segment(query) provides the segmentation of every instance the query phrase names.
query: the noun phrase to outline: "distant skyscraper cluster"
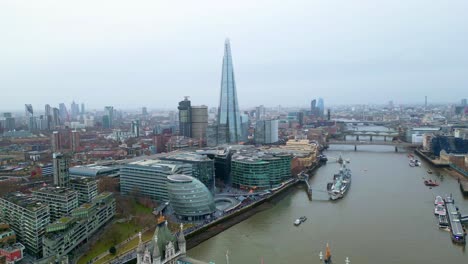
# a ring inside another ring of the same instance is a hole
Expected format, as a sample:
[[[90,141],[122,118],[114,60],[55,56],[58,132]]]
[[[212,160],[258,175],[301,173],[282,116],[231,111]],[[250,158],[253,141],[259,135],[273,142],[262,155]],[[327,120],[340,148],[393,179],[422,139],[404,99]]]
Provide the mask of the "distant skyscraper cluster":
[[[322,98],[318,98],[318,101],[315,99],[314,98],[311,102],[311,109],[310,107],[311,114],[317,117],[323,117],[324,113],[324,101]]]

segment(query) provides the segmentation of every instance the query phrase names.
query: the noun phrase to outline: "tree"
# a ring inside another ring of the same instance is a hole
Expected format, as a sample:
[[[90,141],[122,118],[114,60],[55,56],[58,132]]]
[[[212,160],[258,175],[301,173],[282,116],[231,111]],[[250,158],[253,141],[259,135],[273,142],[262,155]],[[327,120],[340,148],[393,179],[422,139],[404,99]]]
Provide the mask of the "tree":
[[[115,255],[117,251],[115,246],[113,246],[109,248],[109,253],[113,255]]]
[[[113,178],[104,176],[105,177],[100,178],[98,182],[98,186],[99,192],[105,192],[105,191],[114,193],[119,191],[119,181],[117,178]]]

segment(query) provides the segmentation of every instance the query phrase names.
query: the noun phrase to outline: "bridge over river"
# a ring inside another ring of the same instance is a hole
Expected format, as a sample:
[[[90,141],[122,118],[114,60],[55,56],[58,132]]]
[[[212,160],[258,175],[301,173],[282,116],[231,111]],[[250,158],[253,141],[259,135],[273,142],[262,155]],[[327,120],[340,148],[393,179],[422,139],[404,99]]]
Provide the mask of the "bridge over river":
[[[398,141],[356,141],[342,140],[344,141],[336,140],[332,140],[328,142],[328,145],[354,145],[355,147],[355,151],[357,151],[357,146],[360,145],[382,145],[395,146],[395,151],[398,151],[398,148],[403,148],[407,147],[416,148],[418,145],[410,143]]]

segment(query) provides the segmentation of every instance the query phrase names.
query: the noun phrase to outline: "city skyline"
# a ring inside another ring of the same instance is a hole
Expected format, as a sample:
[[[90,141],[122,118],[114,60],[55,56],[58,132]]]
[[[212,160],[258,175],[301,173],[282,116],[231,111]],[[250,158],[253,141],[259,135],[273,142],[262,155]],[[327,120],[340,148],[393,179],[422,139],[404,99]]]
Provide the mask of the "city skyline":
[[[425,95],[440,102],[457,102],[458,96],[467,98],[468,81],[464,74],[468,68],[468,53],[464,47],[468,30],[462,19],[468,3],[446,6],[443,2],[427,5],[423,1],[401,2],[392,1],[375,8],[373,1],[364,1],[357,5],[350,3],[331,3],[327,1],[306,1],[296,5],[274,3],[229,3],[186,4],[181,8],[174,3],[144,2],[137,6],[130,3],[112,3],[113,11],[107,13],[109,3],[84,3],[70,11],[65,4],[43,1],[39,3],[2,3],[0,10],[0,30],[5,32],[4,48],[0,52],[0,84],[3,100],[1,111],[21,108],[24,103],[36,105],[83,102],[95,109],[103,107],[102,98],[117,108],[145,106],[152,108],[173,108],[183,95],[190,95],[193,104],[215,106],[218,102],[220,42],[228,36],[236,49],[236,65],[240,109],[262,104],[291,106],[308,104],[303,98],[323,97],[328,105],[366,103],[385,103],[390,100],[404,104],[423,102]],[[62,12],[51,12],[51,6]],[[256,12],[243,12],[248,9]]]

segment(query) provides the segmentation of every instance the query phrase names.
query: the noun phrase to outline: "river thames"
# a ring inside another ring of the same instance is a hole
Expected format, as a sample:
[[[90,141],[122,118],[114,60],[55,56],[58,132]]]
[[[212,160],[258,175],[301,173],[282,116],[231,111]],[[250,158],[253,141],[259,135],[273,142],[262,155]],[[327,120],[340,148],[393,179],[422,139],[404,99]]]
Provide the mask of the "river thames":
[[[334,263],[345,263],[345,258],[349,257],[351,263],[377,263],[381,264],[408,263],[468,263],[468,254],[463,246],[452,244],[449,233],[438,228],[434,210],[434,199],[436,195],[452,194],[462,214],[468,214],[468,200],[462,197],[457,180],[447,175],[445,169],[431,169],[435,172],[430,176],[426,171],[431,167],[424,160],[421,167],[409,167],[406,150],[394,153],[394,146],[358,146],[358,151],[354,152],[354,146],[331,146],[326,153],[329,157],[329,162],[317,170],[310,182],[314,190],[312,202],[308,198],[302,185],[295,188],[284,198],[266,210],[261,212],[191,249],[188,254],[197,259],[218,263],[226,263],[226,251],[229,251],[229,263],[260,263],[263,257],[264,263],[319,263],[319,251],[325,252],[326,242],[330,244]],[[353,173],[352,184],[344,199],[333,202],[327,200],[326,185],[340,168],[332,157],[338,157],[341,153],[345,159],[350,159],[349,166]],[[431,189],[422,184],[425,178],[441,181],[441,186]],[[307,221],[297,227],[292,224],[294,220],[303,215],[307,217]]]

